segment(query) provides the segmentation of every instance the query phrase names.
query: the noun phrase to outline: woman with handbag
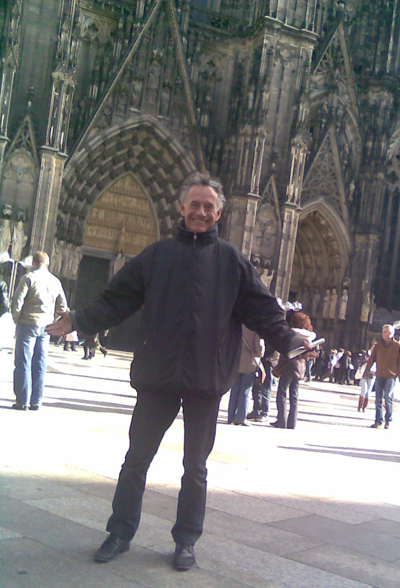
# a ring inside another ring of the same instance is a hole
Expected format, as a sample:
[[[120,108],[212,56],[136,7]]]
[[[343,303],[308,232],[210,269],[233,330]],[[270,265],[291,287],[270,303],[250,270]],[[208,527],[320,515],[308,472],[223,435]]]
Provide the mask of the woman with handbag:
[[[278,413],[276,422],[271,424],[276,428],[283,428],[294,429],[297,422],[299,382],[304,378],[306,367],[306,361],[311,358],[316,358],[319,354],[314,351],[308,351],[293,359],[289,360],[288,358],[281,356],[277,366],[272,372],[275,377],[279,377],[279,381],[277,395],[277,407]],[[310,343],[316,337],[309,317],[303,313],[297,312],[290,317],[289,323],[293,330],[306,337]],[[287,396],[288,392],[290,406],[289,415],[287,415]]]
[[[256,333],[247,329],[243,324],[242,329],[242,346],[239,370],[238,376],[231,388],[228,409],[228,424],[247,426],[246,417],[256,371],[260,370],[260,379],[262,378],[263,368],[260,360],[264,352],[264,343]]]

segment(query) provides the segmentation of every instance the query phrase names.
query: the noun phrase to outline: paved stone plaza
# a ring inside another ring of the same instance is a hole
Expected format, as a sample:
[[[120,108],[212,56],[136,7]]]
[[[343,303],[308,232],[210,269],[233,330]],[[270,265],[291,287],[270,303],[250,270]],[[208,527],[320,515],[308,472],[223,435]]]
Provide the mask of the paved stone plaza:
[[[88,588],[167,587],[220,588],[228,587],[359,588],[366,586],[400,588],[400,558],[399,409],[389,430],[370,430],[374,414],[372,405],[364,414],[356,412],[358,388],[315,383],[301,387],[299,424],[295,431],[277,430],[263,423],[247,427],[226,426],[227,395],[222,402],[215,448],[209,461],[209,492],[204,534],[196,546],[197,568],[185,573],[175,572],[170,565],[174,546],[170,532],[174,519],[181,472],[183,430],[181,417],[172,425],[149,472],[141,525],[128,553],[108,565],[93,564],[93,553],[105,537],[104,529],[119,470],[127,447],[127,435],[135,394],[128,384],[129,354],[110,352],[105,360],[100,354],[90,363],[81,360],[81,350],[74,353],[52,345],[44,406],[38,413],[12,411],[12,354],[0,351],[0,433],[1,437],[0,588]],[[274,398],[270,423],[276,414]]]

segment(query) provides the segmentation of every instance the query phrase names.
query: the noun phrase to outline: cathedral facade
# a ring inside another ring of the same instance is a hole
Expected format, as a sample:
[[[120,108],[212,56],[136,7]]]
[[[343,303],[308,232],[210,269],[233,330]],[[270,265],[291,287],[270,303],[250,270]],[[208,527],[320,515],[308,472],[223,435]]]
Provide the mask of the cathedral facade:
[[[394,0],[376,3],[365,0],[63,0],[10,0],[0,3],[1,57],[0,117],[0,253],[3,273],[12,287],[28,255],[41,248],[50,254],[52,271],[62,279],[73,308],[95,298],[115,271],[155,240],[170,237],[180,217],[178,199],[181,184],[193,170],[208,171],[222,180],[227,201],[220,228],[221,234],[253,261],[263,280],[283,302],[300,300],[318,332],[332,346],[365,347],[383,323],[400,316],[399,288],[400,216],[400,108],[398,97],[400,66],[400,5]]]

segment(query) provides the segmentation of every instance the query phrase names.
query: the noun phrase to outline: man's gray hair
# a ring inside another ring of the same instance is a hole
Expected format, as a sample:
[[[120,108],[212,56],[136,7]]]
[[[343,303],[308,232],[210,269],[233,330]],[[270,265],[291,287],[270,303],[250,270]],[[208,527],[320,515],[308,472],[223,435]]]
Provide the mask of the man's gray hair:
[[[218,210],[222,209],[225,204],[226,200],[224,196],[221,182],[219,180],[211,178],[209,174],[204,174],[197,172],[188,177],[184,183],[181,190],[179,201],[184,204],[188,195],[189,191],[192,186],[206,186],[210,187],[217,193],[218,199],[219,208]]]
[[[383,324],[382,331],[385,328],[389,329],[389,330],[391,337],[394,337],[395,331],[395,327],[391,324],[385,324],[384,326]]]

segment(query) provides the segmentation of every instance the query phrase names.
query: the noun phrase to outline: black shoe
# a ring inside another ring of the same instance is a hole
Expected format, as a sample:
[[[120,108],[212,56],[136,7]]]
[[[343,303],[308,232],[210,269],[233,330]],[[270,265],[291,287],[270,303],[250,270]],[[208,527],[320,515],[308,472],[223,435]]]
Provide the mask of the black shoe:
[[[286,427],[277,421],[273,423],[271,423],[272,428],[273,427],[282,429],[286,428]]]
[[[105,563],[109,562],[113,560],[121,553],[128,551],[130,548],[130,542],[124,539],[113,533],[111,533],[96,552],[94,558],[96,562],[101,563]]]
[[[23,405],[16,403],[17,404],[13,404],[11,408],[15,410],[23,411],[27,411],[29,406]]]
[[[375,423],[369,428],[373,428],[380,429],[382,428],[382,424],[380,423]]]
[[[176,570],[181,571],[186,571],[190,569],[196,562],[194,552],[194,546],[189,544],[176,544],[175,552],[173,560],[173,566]]]
[[[247,413],[246,419],[249,420],[256,420],[258,417],[259,416],[257,412],[253,411],[248,414]]]
[[[29,410],[34,411],[38,411],[40,407],[40,405],[31,405],[29,408]]]

